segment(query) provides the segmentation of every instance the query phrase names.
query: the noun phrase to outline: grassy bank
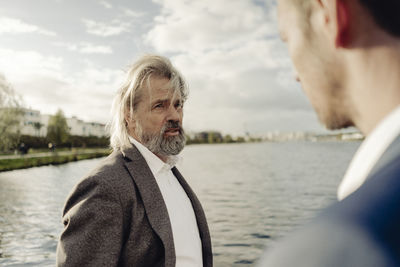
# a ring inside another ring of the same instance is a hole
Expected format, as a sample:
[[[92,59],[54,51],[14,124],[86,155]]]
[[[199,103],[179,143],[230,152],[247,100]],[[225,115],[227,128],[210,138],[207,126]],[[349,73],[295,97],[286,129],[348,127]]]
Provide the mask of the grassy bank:
[[[55,153],[54,155],[50,155],[31,157],[22,156],[18,158],[6,159],[0,159],[0,171],[7,171],[26,168],[34,167],[46,165],[56,165],[80,160],[96,158],[102,157],[106,156],[110,154],[110,150],[104,149],[105,150],[100,150],[92,152],[86,152],[88,153],[82,152],[78,153],[74,152],[67,154],[66,153],[60,154]]]

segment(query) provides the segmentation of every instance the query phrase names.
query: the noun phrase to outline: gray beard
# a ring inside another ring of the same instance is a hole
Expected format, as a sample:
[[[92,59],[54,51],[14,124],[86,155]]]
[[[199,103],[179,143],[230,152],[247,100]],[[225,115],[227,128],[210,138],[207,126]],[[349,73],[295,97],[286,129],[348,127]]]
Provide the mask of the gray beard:
[[[140,136],[141,141],[145,147],[146,147],[153,153],[157,155],[164,156],[178,155],[183,149],[185,145],[186,140],[183,129],[181,127],[179,135],[175,136],[169,136],[165,137],[164,134],[166,129],[170,128],[174,128],[177,126],[172,124],[174,123],[167,122],[158,134],[147,134],[142,132],[141,127],[136,127],[138,136]]]

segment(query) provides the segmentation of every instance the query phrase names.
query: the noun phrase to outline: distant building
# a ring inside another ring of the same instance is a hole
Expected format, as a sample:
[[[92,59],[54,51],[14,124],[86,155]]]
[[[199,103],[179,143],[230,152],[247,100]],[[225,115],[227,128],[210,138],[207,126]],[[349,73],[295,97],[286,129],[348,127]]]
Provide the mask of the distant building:
[[[356,140],[360,141],[365,139],[365,137],[362,133],[358,132],[353,132],[355,133],[351,133],[343,134],[341,137],[342,140],[351,141],[358,141]]]
[[[106,135],[105,129],[105,125],[103,124],[92,122],[85,122],[79,119],[75,116],[71,117],[73,118],[67,118],[67,123],[69,127],[70,133],[71,135],[86,136],[96,136],[101,137]]]
[[[21,121],[21,129],[20,127],[21,134],[25,135],[38,136],[46,136],[47,132],[47,127],[48,117],[46,121],[42,116],[38,110],[28,109],[24,108],[23,110],[22,108],[23,115],[22,113],[23,118]]]
[[[40,111],[31,109],[23,109],[23,117],[21,121],[21,134],[34,136],[43,137],[47,135],[47,128],[49,119],[51,115],[45,114],[41,114]],[[92,122],[85,122],[79,119],[75,115],[71,118],[66,118],[69,129],[71,135],[88,136],[93,136],[102,137],[106,135],[105,126],[104,124]]]

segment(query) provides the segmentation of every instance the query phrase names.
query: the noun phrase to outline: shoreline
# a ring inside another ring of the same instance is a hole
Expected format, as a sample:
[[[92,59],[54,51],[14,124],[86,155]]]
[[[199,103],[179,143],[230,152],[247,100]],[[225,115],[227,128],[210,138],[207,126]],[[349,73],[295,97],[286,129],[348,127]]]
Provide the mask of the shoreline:
[[[58,165],[62,164],[81,160],[98,158],[107,156],[111,153],[111,149],[105,148],[107,149],[90,149],[78,151],[70,151],[52,152],[31,154],[21,155],[11,155],[7,157],[3,155],[0,159],[0,172],[10,171],[19,169],[23,169],[42,166],[49,165]]]
[[[52,152],[44,152],[21,155],[17,155],[13,154],[9,155],[0,155],[0,172],[10,171],[15,170],[50,165],[58,165],[81,160],[98,158],[108,156],[112,152],[111,148],[94,148],[90,149],[74,148],[71,150],[64,150]],[[297,142],[301,141],[310,142],[359,142],[363,140],[283,140],[276,140],[272,141],[232,143],[193,143],[187,144],[187,146],[196,145],[214,145],[233,144],[256,143],[274,143]]]

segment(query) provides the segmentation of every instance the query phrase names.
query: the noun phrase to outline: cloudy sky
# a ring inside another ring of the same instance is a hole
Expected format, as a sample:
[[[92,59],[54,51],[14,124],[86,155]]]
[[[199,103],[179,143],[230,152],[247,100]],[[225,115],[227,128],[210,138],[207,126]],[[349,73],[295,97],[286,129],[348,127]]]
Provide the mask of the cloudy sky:
[[[106,123],[110,117],[111,99],[121,83],[128,65],[144,53],[156,53],[169,57],[185,77],[190,87],[190,95],[185,107],[184,125],[187,131],[214,130],[239,135],[247,131],[254,134],[260,134],[271,131],[323,131],[308,101],[293,77],[293,71],[285,46],[279,39],[276,22],[276,3],[271,0],[204,0],[200,1],[182,0],[34,0],[0,0],[0,70],[18,93],[23,96],[26,106],[39,110],[43,113],[52,114],[60,107],[67,116],[77,116],[85,120]]]

